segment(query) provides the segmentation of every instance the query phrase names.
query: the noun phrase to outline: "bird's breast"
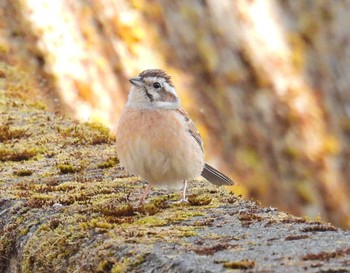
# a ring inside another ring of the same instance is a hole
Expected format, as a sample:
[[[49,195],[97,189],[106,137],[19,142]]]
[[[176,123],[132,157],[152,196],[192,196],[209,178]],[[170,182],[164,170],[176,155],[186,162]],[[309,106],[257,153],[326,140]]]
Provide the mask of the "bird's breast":
[[[181,116],[177,115],[176,111],[170,110],[145,110],[126,108],[121,115],[117,133],[117,142],[118,156],[122,165],[131,173],[142,177],[152,183],[157,184],[173,182],[176,180],[180,182],[185,179],[192,179],[200,175],[204,164],[203,153],[199,146],[194,139],[188,132],[186,127],[186,123]]]

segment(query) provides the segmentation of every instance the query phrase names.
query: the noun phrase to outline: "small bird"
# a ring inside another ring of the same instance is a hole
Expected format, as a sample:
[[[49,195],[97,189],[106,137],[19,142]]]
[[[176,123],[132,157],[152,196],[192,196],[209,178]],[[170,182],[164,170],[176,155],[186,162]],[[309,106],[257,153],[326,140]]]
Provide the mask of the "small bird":
[[[131,174],[141,177],[149,183],[141,197],[139,203],[143,204],[153,186],[174,189],[182,189],[182,199],[178,202],[187,202],[186,194],[187,182],[201,175],[215,185],[234,185],[232,180],[205,162],[203,144],[202,140],[193,122],[182,108],[174,86],[169,75],[159,69],[150,69],[142,72],[136,77],[129,80],[132,84],[126,105],[122,112],[117,131],[117,152],[121,165]]]

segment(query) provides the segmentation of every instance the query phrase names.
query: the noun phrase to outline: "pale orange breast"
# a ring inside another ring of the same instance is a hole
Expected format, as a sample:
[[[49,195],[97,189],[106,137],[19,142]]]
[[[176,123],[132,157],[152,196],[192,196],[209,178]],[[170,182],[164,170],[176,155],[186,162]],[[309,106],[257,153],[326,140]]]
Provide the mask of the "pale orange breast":
[[[117,142],[118,156],[122,164],[129,172],[142,177],[152,183],[158,185],[165,185],[181,183],[184,179],[192,179],[200,175],[204,165],[203,153],[200,147],[193,137],[188,133],[185,120],[173,110],[160,109],[144,110],[126,108],[123,112],[119,123],[117,135]]]

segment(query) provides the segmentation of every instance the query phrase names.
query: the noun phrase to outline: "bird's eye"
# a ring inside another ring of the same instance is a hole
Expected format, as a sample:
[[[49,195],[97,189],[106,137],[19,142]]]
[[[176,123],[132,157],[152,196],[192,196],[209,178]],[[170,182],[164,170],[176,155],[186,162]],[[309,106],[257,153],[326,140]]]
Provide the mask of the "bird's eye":
[[[153,87],[157,89],[161,87],[160,83],[159,82],[155,82],[154,84],[153,82]]]

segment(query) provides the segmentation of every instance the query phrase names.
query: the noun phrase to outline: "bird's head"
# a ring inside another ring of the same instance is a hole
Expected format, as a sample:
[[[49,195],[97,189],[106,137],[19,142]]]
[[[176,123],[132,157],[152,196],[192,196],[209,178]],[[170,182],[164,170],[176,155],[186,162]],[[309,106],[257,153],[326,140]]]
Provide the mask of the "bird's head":
[[[150,69],[142,72],[136,77],[129,80],[132,85],[129,95],[127,106],[135,108],[156,109],[176,109],[180,107],[180,103],[174,87],[171,81],[170,76],[163,71],[159,69]]]

